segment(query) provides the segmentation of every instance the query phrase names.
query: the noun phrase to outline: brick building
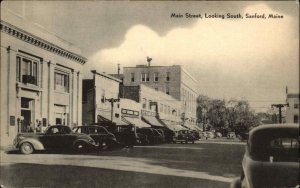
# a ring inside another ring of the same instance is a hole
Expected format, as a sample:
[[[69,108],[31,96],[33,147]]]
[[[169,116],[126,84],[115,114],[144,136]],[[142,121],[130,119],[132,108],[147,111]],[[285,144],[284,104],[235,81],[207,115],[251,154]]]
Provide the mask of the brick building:
[[[180,101],[180,108],[177,112],[177,114],[180,110],[180,114],[186,119],[185,124],[196,124],[196,99],[198,95],[197,87],[198,82],[185,70],[181,66],[177,65],[169,66],[154,66],[138,65],[135,67],[124,67],[123,72],[123,82],[124,86],[138,86],[142,84],[146,86],[150,87],[157,91],[159,91],[171,96],[176,100]]]

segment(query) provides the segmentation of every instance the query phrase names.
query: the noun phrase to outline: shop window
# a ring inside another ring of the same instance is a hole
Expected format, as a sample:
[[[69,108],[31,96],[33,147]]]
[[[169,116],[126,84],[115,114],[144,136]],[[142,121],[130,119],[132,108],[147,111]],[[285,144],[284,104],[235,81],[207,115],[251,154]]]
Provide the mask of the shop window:
[[[294,106],[295,109],[298,109],[299,108],[299,104],[297,103],[295,103]]]
[[[69,92],[69,76],[66,74],[61,73],[57,72],[55,72],[55,90],[58,91],[65,92]]]
[[[37,61],[21,56],[17,56],[16,59],[16,80],[25,84],[30,84],[37,85],[38,81],[38,65]]]

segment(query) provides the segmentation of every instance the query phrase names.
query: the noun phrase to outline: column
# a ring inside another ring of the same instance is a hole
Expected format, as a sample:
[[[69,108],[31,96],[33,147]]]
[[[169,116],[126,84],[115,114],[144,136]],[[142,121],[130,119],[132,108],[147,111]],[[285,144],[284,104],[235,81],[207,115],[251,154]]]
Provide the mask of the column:
[[[72,111],[71,109],[72,117],[72,121],[71,126],[73,126],[78,123],[77,120],[77,102],[78,104],[77,97],[78,90],[77,87],[77,73],[76,71],[72,71],[72,91],[71,95],[72,101]]]
[[[77,121],[78,125],[81,125],[82,123],[82,73],[78,72],[77,75],[77,105],[78,103],[77,110]]]
[[[14,126],[10,126],[10,122],[8,122],[8,136],[11,138],[8,140],[11,140],[16,136],[17,132],[17,121],[16,117],[17,111],[18,113],[20,109],[17,108],[17,102],[16,104],[17,99],[16,86],[16,63],[17,49],[14,49],[12,46],[7,48],[8,62],[8,83],[7,81],[8,87],[8,94],[7,98],[8,108],[8,117],[14,117],[14,122],[15,120]]]
[[[54,125],[55,124],[54,111],[54,84],[55,70],[54,72],[55,63],[52,63],[50,60],[48,63],[48,124]]]

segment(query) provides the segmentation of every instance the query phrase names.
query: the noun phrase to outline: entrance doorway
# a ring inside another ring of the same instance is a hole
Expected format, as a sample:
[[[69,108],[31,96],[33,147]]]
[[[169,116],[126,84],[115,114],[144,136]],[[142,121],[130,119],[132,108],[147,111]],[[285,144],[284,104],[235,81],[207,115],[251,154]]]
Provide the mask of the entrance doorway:
[[[33,99],[27,98],[23,98],[22,96],[21,101],[21,115],[23,118],[23,120],[21,126],[21,132],[31,132],[33,131],[32,114],[32,107]]]

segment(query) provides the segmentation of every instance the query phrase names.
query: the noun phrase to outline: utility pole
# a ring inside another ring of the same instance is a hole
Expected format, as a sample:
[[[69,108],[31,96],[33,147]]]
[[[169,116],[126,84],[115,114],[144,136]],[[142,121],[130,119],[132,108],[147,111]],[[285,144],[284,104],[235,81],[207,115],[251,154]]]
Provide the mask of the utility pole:
[[[282,121],[282,108],[285,106],[289,106],[286,104],[272,104],[271,106],[272,108],[275,107],[279,109],[279,122],[281,125]]]
[[[119,97],[118,99],[110,98],[112,99],[106,99],[105,97],[105,101],[107,101],[111,103],[111,121],[113,124],[113,113],[114,103],[116,102],[120,102],[120,101]]]

